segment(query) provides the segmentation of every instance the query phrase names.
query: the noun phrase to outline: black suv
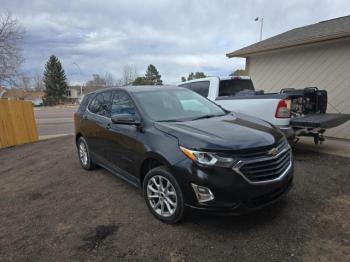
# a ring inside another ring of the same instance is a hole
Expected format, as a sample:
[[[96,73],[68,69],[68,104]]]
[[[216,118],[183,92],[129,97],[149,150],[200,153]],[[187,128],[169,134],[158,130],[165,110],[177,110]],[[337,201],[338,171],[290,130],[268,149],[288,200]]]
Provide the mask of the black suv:
[[[179,87],[167,86],[131,86],[123,88],[114,88],[101,90],[85,96],[75,116],[76,143],[81,166],[89,171],[98,165],[103,167],[141,189],[148,207],[154,216],[163,222],[172,223],[178,222],[184,215],[188,208],[220,212],[225,211],[237,213],[262,207],[273,202],[289,190],[293,176],[293,161],[290,146],[280,131],[263,120],[227,111],[192,91]]]

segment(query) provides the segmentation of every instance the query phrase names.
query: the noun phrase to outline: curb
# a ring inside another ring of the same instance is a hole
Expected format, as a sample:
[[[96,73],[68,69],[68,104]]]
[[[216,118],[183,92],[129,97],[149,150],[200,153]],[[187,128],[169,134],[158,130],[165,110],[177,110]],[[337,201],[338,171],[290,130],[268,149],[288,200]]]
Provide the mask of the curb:
[[[45,140],[55,138],[66,136],[70,136],[74,134],[57,134],[55,135],[49,135],[39,136],[39,140]]]

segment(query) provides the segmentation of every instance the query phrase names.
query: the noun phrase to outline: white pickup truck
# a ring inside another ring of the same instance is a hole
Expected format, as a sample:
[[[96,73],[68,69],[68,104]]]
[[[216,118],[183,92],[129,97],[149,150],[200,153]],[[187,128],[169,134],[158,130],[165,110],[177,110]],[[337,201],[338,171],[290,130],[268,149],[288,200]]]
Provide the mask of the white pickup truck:
[[[278,127],[286,136],[289,140],[297,139],[301,136],[313,136],[316,144],[320,142],[324,141],[324,133],[326,129],[335,127],[342,124],[350,119],[350,115],[346,114],[327,114],[327,91],[323,90],[319,90],[315,87],[309,87],[302,89],[283,89],[278,93],[264,93],[264,91],[256,91],[250,77],[243,76],[241,77],[208,77],[179,83],[176,85],[187,88],[213,101],[217,104],[228,110],[254,116],[262,119]]]

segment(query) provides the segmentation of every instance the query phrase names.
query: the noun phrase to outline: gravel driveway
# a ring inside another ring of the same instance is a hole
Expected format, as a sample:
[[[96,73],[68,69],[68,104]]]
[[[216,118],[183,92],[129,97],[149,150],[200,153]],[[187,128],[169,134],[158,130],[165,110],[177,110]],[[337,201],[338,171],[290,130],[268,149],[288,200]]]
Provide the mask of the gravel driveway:
[[[287,196],[279,202],[263,210],[237,217],[225,216],[193,215],[180,224],[173,226],[163,224],[152,217],[137,189],[102,169],[90,172],[82,170],[77,159],[72,136],[68,136],[16,147],[0,150],[0,261],[85,261],[89,260],[176,261],[350,261],[350,158],[299,151],[295,152],[295,186]]]

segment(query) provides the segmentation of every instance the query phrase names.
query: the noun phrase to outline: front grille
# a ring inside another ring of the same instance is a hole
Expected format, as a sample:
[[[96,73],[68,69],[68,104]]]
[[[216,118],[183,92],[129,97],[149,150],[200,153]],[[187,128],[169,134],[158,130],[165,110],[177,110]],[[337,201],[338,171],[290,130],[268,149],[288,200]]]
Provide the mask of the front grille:
[[[268,152],[272,149],[270,148],[268,149],[254,150],[254,152],[242,153],[241,153],[238,155],[239,159],[243,161],[246,160],[251,161],[249,160],[257,159],[265,157],[271,157]],[[285,140],[284,140],[276,146],[276,147],[279,153],[281,151],[289,145],[287,141]]]
[[[292,157],[290,147],[285,141],[283,144],[276,147],[278,152],[276,156],[267,155],[269,156],[264,155],[259,157],[250,158],[241,158],[240,164],[237,170],[247,179],[251,182],[256,183],[272,180],[279,178],[290,166]]]

